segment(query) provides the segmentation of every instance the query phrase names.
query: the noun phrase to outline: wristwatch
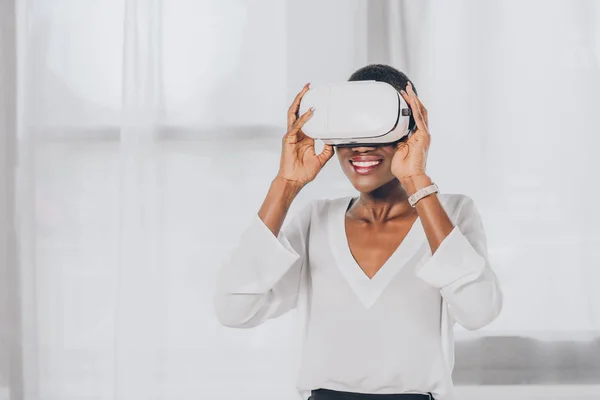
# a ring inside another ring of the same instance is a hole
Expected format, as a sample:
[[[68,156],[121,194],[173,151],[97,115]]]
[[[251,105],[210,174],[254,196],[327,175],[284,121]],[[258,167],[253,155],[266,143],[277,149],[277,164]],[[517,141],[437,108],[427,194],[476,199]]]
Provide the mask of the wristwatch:
[[[432,183],[432,184],[426,187],[419,190],[412,195],[408,198],[409,202],[412,207],[415,207],[417,202],[423,198],[434,193],[438,193],[440,191],[439,190],[438,186],[434,183]]]

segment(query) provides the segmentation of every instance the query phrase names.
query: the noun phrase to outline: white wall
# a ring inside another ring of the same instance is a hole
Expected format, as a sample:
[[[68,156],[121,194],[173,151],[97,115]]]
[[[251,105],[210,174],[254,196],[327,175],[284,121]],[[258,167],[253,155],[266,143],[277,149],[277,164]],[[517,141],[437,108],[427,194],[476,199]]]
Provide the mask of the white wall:
[[[158,117],[161,140],[152,141],[154,175],[143,175],[158,190],[157,199],[162,205],[150,233],[160,239],[164,278],[155,296],[144,292],[138,307],[155,311],[143,320],[152,325],[151,338],[158,344],[148,356],[161,379],[151,383],[173,398],[194,399],[207,393],[216,398],[293,398],[293,376],[288,369],[289,339],[294,327],[292,313],[248,332],[221,328],[213,317],[210,301],[216,268],[229,247],[232,232],[239,232],[258,208],[277,169],[287,106],[304,82],[344,81],[355,69],[374,59],[367,40],[369,3],[365,0],[287,2],[250,0],[207,1],[171,0],[163,3],[161,82],[163,114]],[[433,137],[430,171],[445,191],[467,192],[479,202],[488,234],[491,254],[506,293],[505,311],[495,323],[475,334],[458,333],[459,339],[506,335],[585,341],[600,331],[599,296],[593,285],[598,279],[596,246],[600,239],[593,184],[599,166],[594,149],[598,146],[596,109],[599,104],[595,2],[517,2],[430,2],[420,14],[428,31],[409,71],[430,111]],[[122,274],[119,252],[122,204],[121,169],[125,153],[120,129],[123,7],[121,1],[35,0],[28,2],[27,67],[23,72],[26,118],[24,147],[33,206],[22,202],[22,218],[33,223],[33,237],[25,243],[35,249],[28,260],[36,272],[26,284],[38,313],[29,315],[36,328],[33,342],[39,349],[40,393],[47,399],[113,398],[119,342],[117,312]],[[294,203],[292,213],[310,198],[345,195],[354,192],[334,159]],[[570,197],[586,184],[592,191]],[[125,321],[136,329],[136,318]]]

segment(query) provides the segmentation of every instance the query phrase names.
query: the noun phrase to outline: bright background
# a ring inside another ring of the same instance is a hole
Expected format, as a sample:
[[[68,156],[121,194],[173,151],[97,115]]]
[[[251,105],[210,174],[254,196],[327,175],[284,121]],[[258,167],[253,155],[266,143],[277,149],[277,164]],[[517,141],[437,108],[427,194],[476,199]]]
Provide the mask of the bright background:
[[[163,399],[295,399],[293,372],[287,368],[294,325],[293,313],[252,330],[233,330],[219,326],[212,312],[211,298],[218,265],[258,208],[277,169],[287,107],[303,84],[346,80],[353,71],[369,63],[388,63],[409,74],[429,111],[433,141],[427,169],[443,191],[469,194],[481,210],[488,237],[490,256],[506,296],[502,316],[478,333],[458,328],[456,383],[466,385],[600,384],[600,256],[600,214],[597,207],[600,134],[600,5],[594,0],[451,1],[279,0],[1,0],[0,100],[2,219],[7,239],[0,250],[6,262],[0,271],[0,400]],[[333,197],[355,193],[334,158],[294,202],[292,213],[312,198]]]

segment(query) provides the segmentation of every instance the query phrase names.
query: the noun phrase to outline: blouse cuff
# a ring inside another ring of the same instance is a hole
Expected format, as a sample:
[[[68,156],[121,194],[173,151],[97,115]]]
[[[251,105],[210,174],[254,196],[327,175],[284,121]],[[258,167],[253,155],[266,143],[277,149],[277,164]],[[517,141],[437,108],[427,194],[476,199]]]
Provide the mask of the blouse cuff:
[[[435,253],[426,257],[417,268],[416,273],[419,278],[433,286],[439,288],[461,281],[470,281],[475,279],[482,274],[486,264],[485,260],[473,247],[456,225],[451,232],[442,242]]]
[[[301,256],[294,250],[286,237],[280,232],[277,238],[256,213],[242,236],[237,248],[232,254],[228,263],[230,267],[227,279],[231,291],[237,293],[261,293],[269,290],[289,269]]]

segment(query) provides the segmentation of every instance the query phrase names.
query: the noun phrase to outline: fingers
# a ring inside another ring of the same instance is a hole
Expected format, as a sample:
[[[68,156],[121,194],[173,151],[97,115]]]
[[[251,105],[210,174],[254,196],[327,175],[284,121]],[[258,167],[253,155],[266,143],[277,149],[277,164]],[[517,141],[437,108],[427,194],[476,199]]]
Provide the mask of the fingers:
[[[292,130],[300,130],[308,120],[312,117],[314,109],[314,107],[311,107],[311,108],[296,120],[292,126]]]
[[[296,96],[294,100],[288,110],[288,131],[297,119],[297,114],[299,110],[301,100],[304,95],[310,88],[310,83],[306,83],[300,93]]]
[[[326,162],[330,160],[334,154],[334,147],[331,145],[325,144],[322,150],[318,156],[316,157],[318,158],[321,165],[322,166],[324,166]]]
[[[414,91],[411,83],[409,81],[408,83],[408,87],[409,91],[414,97],[415,98],[422,116],[426,126],[428,127],[428,114],[427,110],[424,106],[419,98]]]
[[[314,109],[315,108],[311,108],[293,123],[284,137],[284,139],[290,141],[294,143],[302,139],[303,135],[301,129],[305,123],[309,120],[313,113]]]
[[[401,94],[405,100],[410,106],[418,129],[427,132],[428,130],[428,120],[427,111],[423,105],[418,98],[412,87],[409,81],[407,87],[407,91],[401,91]]]

